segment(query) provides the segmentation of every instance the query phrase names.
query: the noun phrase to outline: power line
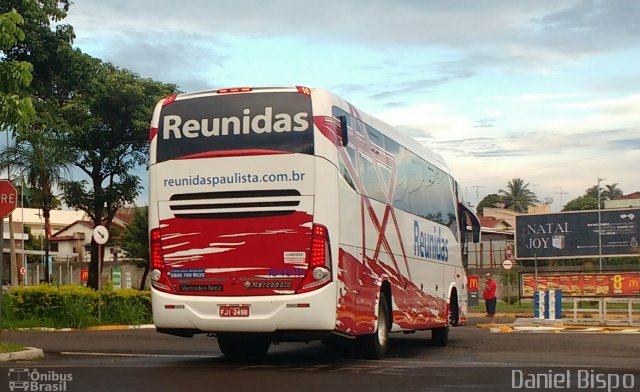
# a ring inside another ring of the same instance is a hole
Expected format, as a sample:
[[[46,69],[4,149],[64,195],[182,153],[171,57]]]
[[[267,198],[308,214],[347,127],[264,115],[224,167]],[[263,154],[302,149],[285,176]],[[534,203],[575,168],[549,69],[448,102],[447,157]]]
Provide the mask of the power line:
[[[480,178],[475,178],[469,181],[461,180],[462,183],[473,181],[475,182],[494,179],[497,178],[501,178],[509,176],[518,175],[521,173],[525,173],[540,170],[556,167],[578,162],[589,160],[614,154],[618,154],[622,151],[631,150],[635,148],[635,144],[626,148],[621,148],[618,150],[607,153],[595,155],[583,158],[567,161],[557,163],[550,165],[514,172],[505,173],[493,176]]]

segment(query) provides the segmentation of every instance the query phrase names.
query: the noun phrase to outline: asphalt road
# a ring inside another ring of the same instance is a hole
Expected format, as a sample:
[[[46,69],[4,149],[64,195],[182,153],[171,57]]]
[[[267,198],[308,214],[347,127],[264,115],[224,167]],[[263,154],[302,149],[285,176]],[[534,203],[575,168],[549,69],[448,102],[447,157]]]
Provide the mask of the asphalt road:
[[[259,360],[231,360],[220,355],[215,338],[200,336],[188,339],[159,334],[150,329],[136,330],[49,332],[3,332],[3,340],[43,348],[46,359],[36,362],[0,363],[0,390],[19,377],[15,369],[27,369],[36,381],[32,386],[40,390],[95,391],[334,391],[478,391],[548,390],[607,391],[597,380],[605,380],[609,388],[617,379],[618,387],[609,390],[640,390],[640,334],[594,333],[496,333],[472,326],[452,329],[449,347],[435,347],[430,344],[430,333],[423,332],[407,335],[392,334],[388,358],[377,361],[359,359],[356,352],[346,356],[319,343],[284,343],[272,347],[267,357]],[[632,381],[633,389],[626,388]]]

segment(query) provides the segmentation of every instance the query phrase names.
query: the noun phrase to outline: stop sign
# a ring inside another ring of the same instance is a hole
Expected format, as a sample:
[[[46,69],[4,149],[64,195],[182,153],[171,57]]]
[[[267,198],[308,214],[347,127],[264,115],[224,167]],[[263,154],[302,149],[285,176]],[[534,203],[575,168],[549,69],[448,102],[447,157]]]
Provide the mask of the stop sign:
[[[17,191],[16,189],[9,180],[3,179],[5,180],[0,180],[0,218],[3,218],[9,215],[17,206]]]

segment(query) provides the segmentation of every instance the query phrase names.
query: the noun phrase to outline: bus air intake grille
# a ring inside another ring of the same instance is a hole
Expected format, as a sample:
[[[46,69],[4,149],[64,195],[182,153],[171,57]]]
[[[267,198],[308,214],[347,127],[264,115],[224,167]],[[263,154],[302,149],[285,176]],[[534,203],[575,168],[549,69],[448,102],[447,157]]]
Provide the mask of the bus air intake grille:
[[[187,219],[235,219],[278,216],[293,214],[300,203],[300,191],[287,189],[289,190],[236,191],[218,192],[209,192],[178,194],[173,195],[170,199],[170,208],[175,217]]]

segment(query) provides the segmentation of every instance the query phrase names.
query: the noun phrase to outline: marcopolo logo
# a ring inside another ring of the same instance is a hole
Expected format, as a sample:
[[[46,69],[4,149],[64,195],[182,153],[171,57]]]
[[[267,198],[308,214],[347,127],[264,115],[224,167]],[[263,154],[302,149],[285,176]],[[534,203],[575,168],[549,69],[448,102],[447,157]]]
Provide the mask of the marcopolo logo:
[[[211,137],[232,135],[265,134],[263,133],[303,132],[309,130],[308,112],[299,112],[294,114],[284,113],[273,113],[273,107],[265,107],[264,113],[253,114],[250,109],[244,108],[242,117],[233,116],[225,117],[217,117],[185,120],[179,115],[166,115],[163,119],[162,138],[166,140],[173,138],[178,139],[183,138]]]
[[[41,371],[37,369],[19,368],[10,368],[8,372],[9,391],[25,391],[32,392],[39,391],[63,392],[68,390],[69,383],[74,379],[71,373],[62,373],[53,370]]]

